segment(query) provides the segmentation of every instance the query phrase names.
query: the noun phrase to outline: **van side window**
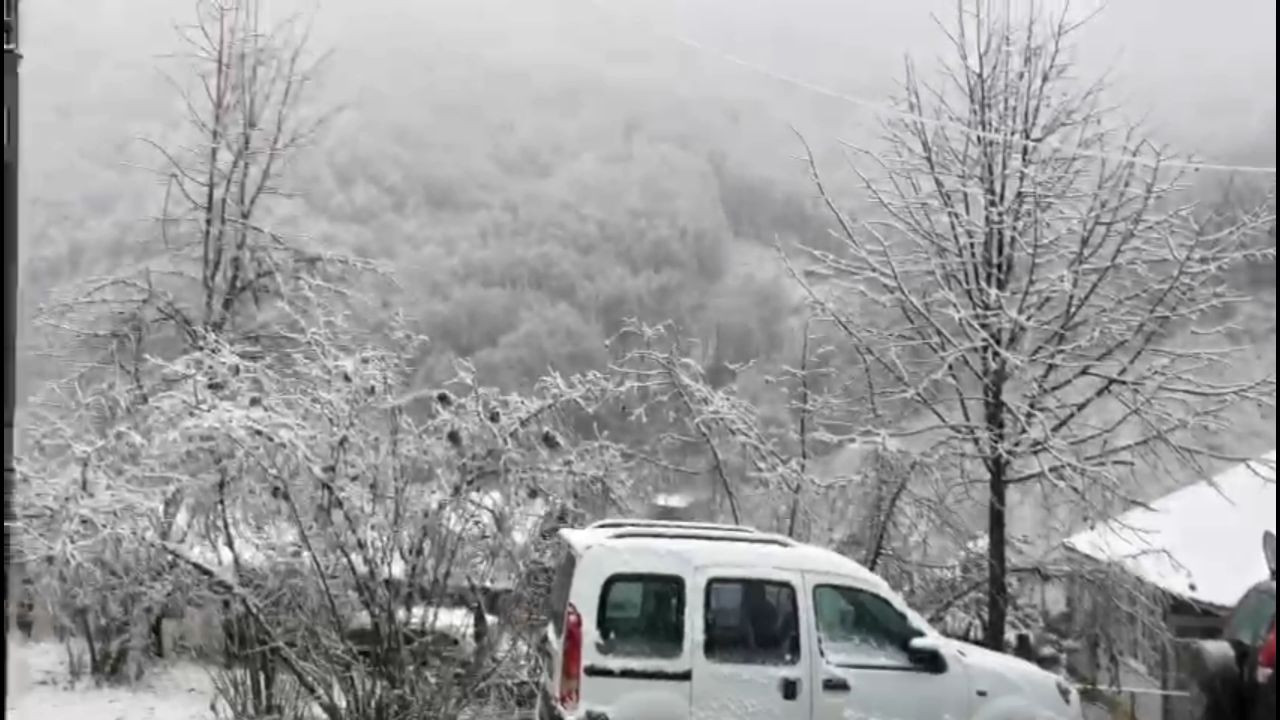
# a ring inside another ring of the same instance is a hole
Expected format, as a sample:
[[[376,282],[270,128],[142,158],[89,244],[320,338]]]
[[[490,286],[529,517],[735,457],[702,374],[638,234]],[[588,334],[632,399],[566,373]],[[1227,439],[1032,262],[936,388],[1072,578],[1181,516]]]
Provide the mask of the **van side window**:
[[[673,658],[683,655],[685,615],[685,591],[683,579],[677,576],[649,574],[617,574],[608,578],[602,587],[596,621],[598,635],[597,650],[604,655],[639,658]]]
[[[800,641],[797,604],[794,588],[788,583],[747,579],[728,579],[716,578],[707,582],[705,598],[705,635],[703,651],[707,659],[718,663],[739,664],[795,665],[800,661]]]
[[[819,649],[826,661],[837,666],[913,669],[907,650],[907,642],[920,634],[899,610],[882,597],[856,588],[830,585],[818,585],[813,592],[814,612],[820,643]]]

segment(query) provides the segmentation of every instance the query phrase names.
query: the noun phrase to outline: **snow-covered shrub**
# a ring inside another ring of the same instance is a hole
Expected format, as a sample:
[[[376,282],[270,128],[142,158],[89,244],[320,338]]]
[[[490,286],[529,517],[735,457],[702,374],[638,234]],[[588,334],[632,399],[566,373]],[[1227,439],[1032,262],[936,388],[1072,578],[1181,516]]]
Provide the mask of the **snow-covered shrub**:
[[[476,386],[464,368],[451,388],[417,392],[410,381],[425,340],[395,325],[374,335],[351,331],[350,319],[335,311],[314,308],[294,315],[270,343],[206,336],[195,351],[170,361],[149,358],[130,376],[99,383],[67,411],[41,425],[23,468],[34,513],[25,528],[44,587],[68,616],[102,620],[111,649],[141,634],[167,605],[196,603],[225,607],[227,661],[257,670],[259,679],[242,687],[261,713],[279,711],[272,687],[285,676],[331,718],[453,717],[475,701],[499,694],[496,684],[524,675],[541,609],[524,580],[545,548],[541,534],[587,497],[617,509],[626,486],[623,456],[609,441],[575,442],[565,423],[566,411],[588,412],[610,388],[603,382],[550,380],[529,397],[498,394]],[[436,608],[471,619],[466,632],[443,626]]]

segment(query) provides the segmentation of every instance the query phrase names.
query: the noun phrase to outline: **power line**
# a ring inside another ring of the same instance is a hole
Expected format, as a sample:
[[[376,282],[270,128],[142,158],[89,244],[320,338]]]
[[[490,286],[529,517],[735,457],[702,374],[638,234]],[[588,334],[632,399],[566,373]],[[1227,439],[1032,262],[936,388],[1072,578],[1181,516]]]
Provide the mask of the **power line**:
[[[601,12],[614,17],[630,26],[640,26],[651,34],[677,43],[693,50],[710,55],[724,62],[742,67],[780,82],[860,107],[881,115],[891,116],[933,127],[956,130],[975,137],[1035,147],[1047,147],[1068,151],[1079,156],[1145,166],[1239,173],[1273,175],[1277,172],[1276,167],[1220,164],[1190,161],[1146,159],[1136,155],[1100,152],[1077,148],[1071,148],[1050,140],[1029,141],[1013,136],[971,128],[960,123],[923,116],[896,108],[883,102],[870,100],[845,93],[789,75],[705,44],[686,36],[660,29],[647,23],[638,22],[604,6],[599,0],[584,0]]]

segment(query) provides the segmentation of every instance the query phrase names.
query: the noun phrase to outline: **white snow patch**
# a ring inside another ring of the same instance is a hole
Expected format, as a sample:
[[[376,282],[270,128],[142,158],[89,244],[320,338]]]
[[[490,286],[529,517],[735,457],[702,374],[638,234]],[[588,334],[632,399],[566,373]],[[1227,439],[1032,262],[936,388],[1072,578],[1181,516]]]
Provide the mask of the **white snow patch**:
[[[677,493],[663,493],[654,496],[650,504],[661,506],[681,508],[686,507],[692,504],[692,498],[685,494]]]
[[[211,720],[210,704],[213,696],[209,674],[197,665],[182,663],[154,670],[135,688],[93,687],[92,683],[83,682],[74,687],[69,686],[64,649],[53,643],[27,643],[9,639],[6,660],[7,681],[6,718],[13,720],[48,720],[53,718],[75,720]]]
[[[1124,513],[1104,524],[1071,537],[1064,543],[1071,549],[1098,560],[1117,563],[1144,581],[1185,598],[1222,607],[1232,607],[1249,587],[1266,578],[1269,572],[1261,545],[1264,531],[1276,531],[1276,451],[1272,451],[1258,460],[1234,466],[1211,480],[1196,483],[1151,502],[1151,509],[1139,508]]]
[[[415,606],[410,613],[402,609],[397,612],[397,621],[403,626],[437,631],[453,635],[461,639],[469,639],[475,630],[474,616],[469,608],[430,606]],[[361,611],[352,623],[353,627],[366,628],[373,626],[367,611]],[[486,614],[486,621],[490,627],[496,627],[498,620],[496,616]]]

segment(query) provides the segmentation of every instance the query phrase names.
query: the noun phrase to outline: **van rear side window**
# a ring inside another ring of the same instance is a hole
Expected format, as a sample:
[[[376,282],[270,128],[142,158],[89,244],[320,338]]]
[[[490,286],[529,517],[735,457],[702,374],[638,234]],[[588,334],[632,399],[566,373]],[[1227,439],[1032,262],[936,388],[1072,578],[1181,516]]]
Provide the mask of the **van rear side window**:
[[[597,615],[598,649],[604,655],[639,658],[678,658],[683,652],[685,616],[685,589],[683,579],[677,576],[648,574],[619,574],[609,577],[602,587]]]

